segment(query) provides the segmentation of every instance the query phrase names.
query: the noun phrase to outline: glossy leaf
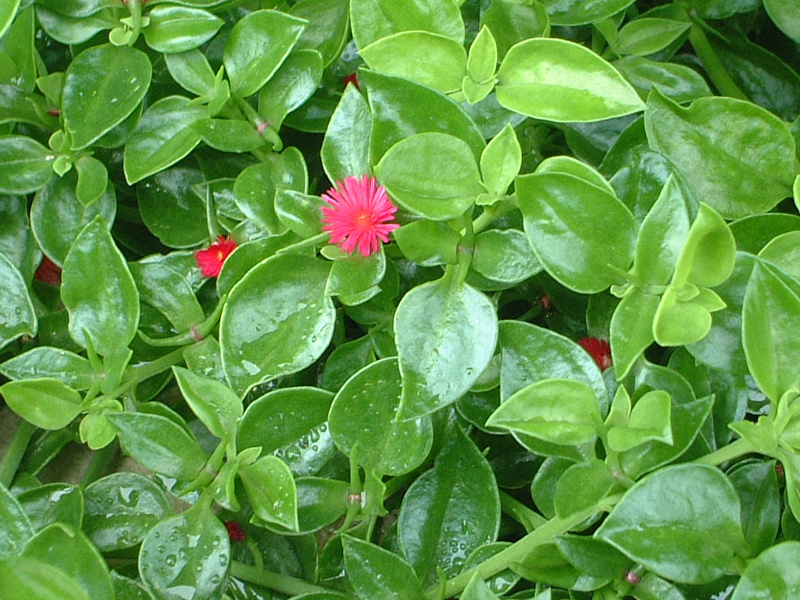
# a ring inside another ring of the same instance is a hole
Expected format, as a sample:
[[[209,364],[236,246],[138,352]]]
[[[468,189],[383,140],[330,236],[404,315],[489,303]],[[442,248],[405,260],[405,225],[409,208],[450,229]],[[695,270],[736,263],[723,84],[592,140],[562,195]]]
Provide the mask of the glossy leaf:
[[[497,318],[493,306],[486,296],[470,287],[452,280],[443,279],[418,286],[405,295],[395,314],[396,342],[402,379],[402,395],[397,418],[402,420],[418,418],[451,403],[468,391],[488,365],[494,352],[497,335]]]
[[[549,37],[550,31],[550,22],[548,14],[544,6],[539,2],[528,4],[501,2],[492,2],[482,15],[481,23],[487,26],[492,33],[497,43],[499,57],[501,58],[516,44],[527,39],[537,37]]]
[[[340,181],[349,176],[358,176],[372,172],[369,157],[369,144],[372,119],[367,102],[355,86],[347,86],[338,105],[332,116],[322,144],[321,152],[322,164],[330,181]]]
[[[4,166],[0,179],[0,193],[7,194],[26,194],[38,191],[45,186],[53,174],[52,166],[54,158],[50,150],[27,136],[15,135],[0,136],[0,161]]]
[[[266,523],[274,523],[292,531],[299,530],[297,510],[297,493],[293,476],[290,470],[282,460],[275,456],[266,456],[251,465],[244,465],[238,471],[255,516],[260,520]]]
[[[361,71],[359,75],[361,84],[367,92],[367,97],[372,114],[373,122],[370,145],[370,153],[372,164],[377,163],[390,147],[415,134],[432,132],[443,133],[459,138],[468,144],[477,162],[485,145],[484,138],[473,121],[456,102],[440,93],[413,82],[368,71]],[[436,119],[431,119],[431,115],[436,115]]]
[[[260,10],[249,14],[237,22],[227,40],[223,57],[223,62],[231,84],[231,91],[245,97],[254,94],[270,79],[285,59],[298,39],[304,28],[305,21],[277,11]]]
[[[436,459],[433,469],[426,471],[409,488],[402,502],[398,523],[398,537],[403,553],[423,583],[431,583],[437,567],[441,567],[450,576],[458,572],[465,559],[478,546],[495,540],[498,531],[500,508],[496,482],[490,466],[474,444],[457,426],[453,426]],[[471,473],[468,478],[463,477],[463,473]]]
[[[67,426],[82,410],[82,398],[78,393],[57,379],[49,378],[41,378],[7,382],[0,387],[0,392],[10,408],[29,422],[44,429],[53,430],[60,429]]]
[[[649,97],[645,123],[649,145],[671,160],[685,178],[691,192],[726,218],[736,218],[767,211],[791,193],[794,156],[794,143],[784,123],[777,117],[753,104],[730,98],[716,97],[699,99],[684,109],[655,91]]]
[[[619,281],[619,274],[606,265],[610,264],[626,271],[633,258],[636,233],[635,221],[629,210],[611,193],[577,177],[560,173],[546,173],[520,176],[516,180],[516,188],[524,220],[525,230],[535,254],[546,271],[566,287],[581,293],[596,293]]]
[[[618,38],[614,48],[619,55],[649,55],[665,48],[690,29],[691,23],[682,21],[676,21],[665,19],[644,17],[629,22],[620,30]]]
[[[205,464],[207,457],[195,439],[177,424],[165,416],[138,412],[121,412],[119,413],[108,413],[106,417],[117,431],[123,450],[142,465],[156,472],[177,479],[181,482],[189,482],[197,476]]]
[[[60,570],[78,583],[89,598],[113,598],[113,589],[107,564],[99,552],[82,531],[61,523],[55,523],[37,533],[26,545],[23,555],[46,563]]]
[[[614,62],[614,66],[628,81],[637,91],[642,99],[646,99],[653,87],[658,87],[659,91],[667,97],[677,102],[688,102],[704,96],[711,96],[712,93],[705,80],[698,72],[688,66],[665,62],[659,62],[636,56],[630,56]]]
[[[508,124],[490,142],[481,154],[480,163],[483,184],[488,191],[496,195],[505,194],[508,188],[520,171],[522,160],[522,151],[514,129]]]
[[[460,43],[464,42],[464,24],[456,2],[439,2],[435,0],[350,0],[351,25],[354,39],[359,49],[363,48],[377,40],[404,31],[425,31],[449,37]]]
[[[272,78],[259,91],[259,112],[274,130],[278,130],[287,114],[297,109],[318,89],[323,71],[323,61],[319,52],[315,49],[296,50],[289,55]]]
[[[229,577],[230,545],[226,529],[206,505],[198,504],[183,513],[159,522],[150,532],[142,544],[138,560],[141,579],[154,597],[167,599],[191,597],[195,600],[218,599]]]
[[[543,0],[544,7],[546,7],[552,23],[556,25],[581,25],[591,23],[613,15],[631,5],[633,0],[604,0],[588,3],[577,0]]]
[[[148,14],[151,23],[143,31],[147,45],[154,50],[165,53],[180,53],[199,47],[214,36],[223,24],[222,19],[205,10],[195,8],[178,6],[162,5],[155,6]]]
[[[443,93],[451,93],[459,89],[466,72],[467,53],[461,44],[449,37],[422,31],[405,31],[382,38],[361,49],[359,53],[373,70],[386,75],[408,79],[435,89]]]
[[[37,598],[37,600],[90,600],[90,598],[76,581],[61,570],[34,558],[19,556],[0,559],[0,594],[9,598]]]
[[[349,38],[349,0],[302,0],[291,7],[290,14],[308,21],[306,27],[297,43],[297,48],[306,49],[312,49],[321,55],[322,61],[320,68],[328,66],[338,58]]]
[[[730,471],[729,476],[741,499],[743,530],[751,555],[757,555],[771,546],[775,541],[780,525],[781,498],[774,461],[743,463]]]
[[[597,398],[591,388],[585,383],[563,379],[550,379],[530,384],[513,394],[490,416],[486,423],[487,427],[496,427],[526,434],[549,443],[564,445],[580,445],[588,443],[595,439],[601,419]]]
[[[502,230],[493,229],[480,233],[475,238],[475,248],[471,268],[486,278],[503,283],[517,284],[537,274],[542,268],[531,248],[527,237],[523,232],[514,229]]]
[[[375,173],[391,197],[404,208],[432,220],[444,220],[459,217],[472,206],[477,196],[483,191],[478,166],[467,143],[451,135],[430,132],[419,134],[399,142],[389,149],[376,167]],[[442,177],[443,172],[447,174],[447,179]]]
[[[131,185],[172,165],[190,153],[201,140],[200,135],[192,128],[192,124],[208,116],[207,109],[200,105],[190,105],[190,99],[180,96],[171,96],[159,100],[148,107],[125,146],[123,163],[126,179]]]
[[[286,254],[266,260],[250,271],[232,290],[221,317],[220,338],[223,365],[228,379],[236,392],[241,394],[257,383],[298,371],[312,364],[328,346],[333,332],[334,310],[332,301],[323,295],[330,267],[324,262],[298,255]]]
[[[78,390],[84,390],[89,388],[95,376],[94,372],[88,360],[74,353],[62,349],[45,346],[40,346],[18,355],[0,364],[0,373],[12,380],[21,380],[34,379],[42,377],[58,379],[73,389]]]
[[[498,102],[506,108],[535,118],[559,122],[580,122],[595,121],[617,117],[641,111],[645,108],[635,91],[611,65],[585,47],[565,40],[540,38],[523,41],[511,48],[503,60],[497,74],[496,94]]]
[[[141,302],[145,303],[160,311],[170,322],[177,332],[188,332],[192,327],[201,323],[205,318],[204,312],[195,295],[187,274],[180,272],[159,254],[128,265],[139,293]]]
[[[800,8],[790,0],[764,0],[764,6],[769,16],[782,32],[799,44],[800,42]]]
[[[240,399],[229,387],[213,379],[176,366],[172,370],[186,402],[211,433],[220,438],[224,439],[234,434],[236,430],[238,419],[243,415],[243,407]]]
[[[71,133],[73,150],[87,147],[124,120],[142,101],[150,86],[152,67],[146,54],[128,46],[105,45],[88,48],[75,57],[65,74],[62,111],[66,129]],[[115,65],[112,71],[106,67],[111,64]]]
[[[746,292],[742,315],[742,335],[745,354],[750,372],[760,388],[774,403],[788,390],[798,385],[800,375],[795,357],[799,351],[797,338],[792,334],[794,323],[800,314],[800,296],[782,280],[769,265],[756,261]]]
[[[90,342],[97,353],[104,356],[116,349],[127,345],[134,337],[138,326],[139,314],[138,292],[124,258],[116,246],[106,224],[101,217],[95,217],[80,233],[71,248],[64,262],[62,290],[62,299],[70,315],[70,336],[84,347]]]
[[[342,541],[344,552],[344,560],[350,582],[360,597],[375,600],[422,600],[425,596],[422,586],[410,565],[400,557],[382,548],[350,536],[345,536]]]
[[[0,515],[4,524],[0,532],[0,557],[14,556],[20,554],[27,543],[34,534],[33,527],[19,502],[4,485],[0,485]]]
[[[31,225],[35,236],[44,252],[58,265],[63,265],[68,252],[81,230],[96,217],[100,215],[110,229],[115,219],[116,205],[113,186],[109,186],[104,195],[89,207],[80,202],[75,192],[76,178],[72,172],[62,177],[53,177],[42,190],[37,193],[31,207]]]
[[[94,482],[87,486],[85,492],[85,514],[83,526],[84,531],[101,551],[106,552],[138,546],[152,528],[159,522],[172,514],[172,508],[166,493],[154,482],[141,474],[130,472],[113,473]]]
[[[649,346],[655,342],[652,326],[660,300],[659,296],[646,294],[637,288],[631,288],[614,310],[610,325],[610,341],[614,370],[619,379],[625,377],[636,361]]]
[[[433,438],[433,430],[430,418],[426,416],[414,420],[400,421],[395,420],[400,403],[401,381],[397,358],[387,358],[368,365],[348,380],[338,392],[330,409],[329,424],[334,441],[343,453],[350,455],[357,445],[356,458],[359,464],[380,474],[398,475],[411,471],[423,462],[431,449]]]
[[[796,541],[785,541],[767,549],[748,565],[733,593],[730,600],[790,600],[800,589],[800,579],[793,566],[800,557],[800,543]]]
[[[213,93],[215,85],[215,76],[205,56],[199,50],[193,49],[182,53],[165,55],[165,62],[168,70],[173,79],[183,88],[199,96],[205,96]]]
[[[590,459],[590,460],[574,464],[566,470],[558,481],[553,500],[556,515],[561,518],[565,518],[571,515],[591,508],[601,501],[617,485],[613,474],[607,465],[598,459]]]
[[[4,283],[0,291],[0,348],[23,335],[33,336],[36,332],[38,322],[27,286],[22,276],[14,264],[6,257],[4,253],[0,252],[0,278]]]
[[[676,465],[659,471],[638,483],[627,492],[595,534],[658,575],[679,582],[699,584],[715,580],[728,570],[743,539],[740,522],[739,499],[732,485],[720,471],[710,465]]]
[[[21,2],[21,0],[15,0],[4,5],[0,11],[0,38],[5,33],[15,17]]]
[[[193,186],[202,182],[203,174],[197,169],[176,166],[172,168],[155,173],[154,177],[138,187],[139,211],[146,226],[164,245],[173,248],[190,248],[208,242],[208,231],[205,213],[205,203],[193,192]]]
[[[38,531],[49,525],[58,522],[74,528],[81,528],[84,515],[84,496],[82,488],[64,483],[51,483],[22,492],[19,496],[19,501],[30,520],[34,530]]]

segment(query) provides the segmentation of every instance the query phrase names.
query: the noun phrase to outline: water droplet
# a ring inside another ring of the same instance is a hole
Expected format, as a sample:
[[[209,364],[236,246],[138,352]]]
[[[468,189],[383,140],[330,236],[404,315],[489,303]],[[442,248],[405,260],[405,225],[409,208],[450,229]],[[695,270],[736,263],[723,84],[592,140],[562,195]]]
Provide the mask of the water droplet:
[[[219,557],[219,564],[224,567],[227,566],[228,562],[228,556],[225,554],[221,554]]]
[[[171,567],[175,566],[177,562],[177,558],[176,556],[171,554],[172,555],[168,555],[165,559],[166,564]]]
[[[210,580],[210,583],[214,585],[218,585],[220,583],[221,579],[218,575],[213,575]]]
[[[159,554],[162,554],[166,551],[166,547],[163,545],[159,545],[161,546],[158,546],[157,550]]]

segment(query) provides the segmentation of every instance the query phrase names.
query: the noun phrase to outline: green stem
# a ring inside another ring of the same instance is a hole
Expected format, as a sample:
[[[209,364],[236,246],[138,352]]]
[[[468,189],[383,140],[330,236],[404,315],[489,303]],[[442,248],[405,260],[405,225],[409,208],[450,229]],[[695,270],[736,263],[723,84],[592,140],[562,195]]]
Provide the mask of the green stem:
[[[135,382],[143,381],[166,370],[183,361],[183,356],[184,348],[181,347],[159,358],[145,364],[137,365],[132,368]]]
[[[504,513],[510,516],[523,526],[528,533],[548,522],[545,518],[511,496],[507,493],[501,490],[500,494],[501,508]]]
[[[458,283],[463,284],[467,277],[474,254],[475,243],[474,242],[474,228],[472,219],[468,217],[466,219],[465,232],[457,248],[458,258],[457,256],[459,270],[458,275]]]
[[[744,437],[739,439],[713,452],[695,460],[693,462],[697,464],[705,464],[714,466],[718,466],[724,463],[756,451],[752,446]]]
[[[486,579],[506,569],[513,563],[522,561],[537,547],[551,541],[556,536],[566,533],[602,509],[598,506],[597,505],[564,518],[555,518],[548,521],[509,547],[475,567],[454,577],[446,582],[444,598],[453,597],[464,590],[472,577],[477,573],[481,578]],[[441,597],[439,586],[427,590],[426,595],[427,600],[435,600]]]
[[[15,476],[20,463],[24,455],[31,437],[36,429],[34,425],[23,419],[19,422],[13,435],[0,462],[0,484],[9,488]]]
[[[118,457],[119,447],[116,441],[98,450],[94,453],[88,466],[81,477],[80,484],[85,486],[99,479],[105,472],[110,464]]]
[[[691,27],[689,33],[689,40],[697,56],[701,62],[712,82],[720,94],[742,100],[750,100],[747,96],[732,79],[722,63],[708,40],[701,26],[695,22]]]
[[[313,593],[331,593],[333,590],[291,577],[268,571],[258,569],[255,567],[236,561],[231,562],[231,575],[238,579],[259,585],[278,592],[292,596]]]

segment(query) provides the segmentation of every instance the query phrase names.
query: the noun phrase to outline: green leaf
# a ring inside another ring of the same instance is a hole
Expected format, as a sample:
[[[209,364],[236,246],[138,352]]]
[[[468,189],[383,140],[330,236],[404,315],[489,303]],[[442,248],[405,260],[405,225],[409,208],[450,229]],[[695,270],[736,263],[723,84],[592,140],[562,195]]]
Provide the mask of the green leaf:
[[[667,157],[684,177],[692,194],[706,202],[725,218],[732,219],[767,211],[791,193],[794,171],[795,151],[793,139],[785,124],[777,117],[752,103],[724,97],[699,98],[685,109],[653,90],[648,100],[648,110],[645,115],[645,126],[650,146]]]
[[[188,274],[179,272],[177,267],[172,267],[163,255],[155,255],[128,265],[139,293],[141,302],[148,304],[163,314],[178,332],[188,332],[192,327],[201,323],[205,318],[204,312],[195,295]]]
[[[325,294],[329,296],[343,296],[359,294],[369,290],[380,283],[386,273],[386,258],[381,246],[379,251],[366,257],[358,253],[350,255],[341,252],[333,260],[326,287]]]
[[[398,520],[398,540],[403,553],[425,586],[435,580],[437,568],[441,567],[448,577],[458,573],[467,556],[476,548],[496,539],[500,518],[500,507],[496,481],[491,467],[471,439],[466,436],[457,425],[452,425],[447,431],[444,444],[438,454],[433,468],[423,473],[408,489],[402,503]]]
[[[268,123],[276,132],[281,126],[287,114],[300,107],[318,89],[323,71],[323,64],[321,54],[313,48],[304,50],[296,50],[289,55],[272,78],[259,90],[258,103],[258,112]]]
[[[91,600],[84,590],[76,581],[61,570],[36,559],[20,556],[0,559],[0,596],[13,599],[17,598],[22,599],[36,598],[38,600]]]
[[[0,280],[3,284],[0,288],[0,349],[23,335],[35,336],[38,326],[38,322],[27,286],[22,276],[14,264],[8,259],[4,253],[0,252]]]
[[[550,21],[545,7],[539,2],[533,2],[529,4],[505,2],[492,2],[482,15],[481,23],[489,28],[497,43],[499,57],[502,58],[515,44],[531,38],[540,37],[550,37]]]
[[[191,124],[192,128],[209,147],[224,152],[237,153],[250,152],[265,145],[265,140],[252,124],[247,121],[239,119],[209,119],[196,120]]]
[[[596,395],[588,384],[577,381],[564,379],[549,379],[530,384],[518,391],[500,405],[489,418],[486,423],[487,427],[496,427],[526,434],[550,443],[564,445],[581,445],[594,441],[602,420]]]
[[[190,153],[201,140],[200,135],[192,128],[192,124],[208,117],[208,109],[201,105],[191,105],[189,99],[181,96],[170,96],[159,100],[148,107],[125,146],[123,164],[126,180],[131,185],[172,165]]]
[[[659,296],[646,294],[637,288],[630,288],[628,292],[617,306],[613,313],[610,325],[610,343],[615,374],[619,380],[626,376],[636,361],[649,346],[654,342],[653,323],[660,301]]]
[[[40,346],[13,357],[0,364],[0,373],[13,380],[25,380],[43,377],[57,379],[75,390],[84,390],[90,387],[95,377],[95,373],[88,360],[83,357],[63,349],[45,346]]]
[[[763,4],[768,15],[783,33],[796,42],[800,44],[800,7],[790,0],[764,0]]]
[[[376,175],[392,198],[403,207],[428,219],[440,221],[459,217],[472,206],[477,196],[483,192],[478,166],[467,143],[456,137],[447,134],[430,132],[418,134],[398,142],[388,150],[375,169]],[[442,177],[443,172],[448,174],[446,179]]]
[[[484,187],[491,193],[499,196],[505,194],[519,172],[522,164],[522,151],[514,129],[508,123],[487,145],[480,157],[480,168]]]
[[[138,292],[124,258],[116,246],[105,222],[98,215],[78,235],[64,262],[63,281],[61,290],[63,302],[70,315],[70,336],[84,348],[91,341],[95,351],[103,357],[116,349],[127,345],[135,336],[139,319],[139,301]]]
[[[425,594],[419,580],[409,564],[400,557],[380,547],[350,536],[344,536],[342,540],[344,551],[344,560],[349,580],[358,595],[362,598],[374,600],[424,600]]]
[[[148,230],[153,234],[165,245],[172,248],[189,248],[202,244],[208,243],[208,231],[205,202],[193,191],[193,187],[203,181],[203,174],[199,169],[177,166],[172,168],[156,172],[154,178],[137,187],[139,211]]]
[[[610,64],[587,48],[567,40],[544,38],[522,41],[509,50],[498,70],[496,92],[498,102],[506,108],[534,118],[565,123],[595,121],[626,115],[644,110],[644,105],[633,88]]]
[[[780,527],[781,495],[774,461],[742,462],[729,471],[729,477],[741,499],[743,532],[752,556],[760,553],[770,547],[775,541]]]
[[[237,22],[228,38],[223,55],[223,62],[231,84],[231,91],[243,97],[249,96],[257,92],[272,76],[276,72],[299,38],[305,26],[305,21],[280,12],[269,10],[259,10],[249,14]]]
[[[324,170],[330,181],[340,181],[349,176],[358,176],[371,173],[369,154],[370,133],[372,128],[372,117],[367,102],[355,86],[347,86],[331,118],[322,144],[321,155]]]
[[[81,412],[82,399],[80,394],[57,379],[49,378],[42,378],[8,382],[0,387],[0,391],[9,407],[26,420],[35,425],[44,429],[55,430],[65,427]]]
[[[78,175],[78,183],[76,187],[76,195],[83,205],[89,205],[95,202],[105,193],[108,183],[108,173],[105,164],[95,158],[88,156],[84,156],[76,161],[74,165]]]
[[[642,99],[646,99],[653,87],[657,87],[661,93],[677,102],[688,102],[704,96],[709,96],[713,95],[702,75],[690,67],[677,64],[653,61],[642,57],[631,56],[613,62],[614,67],[626,78],[637,91]]]
[[[243,406],[241,400],[230,388],[216,380],[193,372],[182,367],[174,366],[173,371],[177,382],[185,399],[192,410],[215,437],[224,439],[236,433],[238,419],[243,415]]]
[[[78,199],[75,191],[77,180],[76,175],[71,172],[63,177],[52,177],[45,187],[36,194],[31,209],[31,224],[34,234],[42,249],[56,264],[62,265],[70,248],[79,234],[95,217],[100,216],[110,228],[114,221],[116,213],[116,202],[113,186],[109,186],[103,196],[90,206],[86,206]]]
[[[488,365],[494,352],[497,336],[497,317],[494,307],[487,297],[467,285],[451,280],[443,279],[418,286],[407,293],[395,312],[394,326],[402,381],[402,396],[397,418],[401,420],[412,419],[432,412],[453,402],[468,391]]]
[[[30,521],[19,502],[4,485],[0,484],[0,516],[4,525],[0,531],[0,558],[18,555],[22,552],[23,548],[34,535],[34,531]],[[3,583],[6,579],[0,576],[0,591]]]
[[[462,44],[449,37],[422,31],[405,31],[382,38],[361,49],[359,53],[373,70],[386,75],[408,79],[427,86],[444,93],[451,93],[459,90],[466,71],[467,54]]]
[[[51,524],[59,522],[75,528],[81,528],[84,515],[84,495],[81,487],[62,483],[51,483],[27,490],[21,493],[18,498],[34,529],[38,531]]]
[[[151,22],[143,31],[147,45],[154,50],[167,54],[183,52],[197,48],[213,37],[223,24],[222,19],[203,9],[178,6],[170,6],[162,4],[154,7],[148,14]]]
[[[608,466],[602,461],[597,458],[571,465],[562,475],[558,482],[553,499],[556,514],[560,519],[591,508],[603,500],[616,485],[616,479]]]
[[[236,391],[241,394],[255,384],[298,371],[312,364],[326,349],[332,336],[335,311],[331,300],[323,295],[330,267],[325,262],[299,255],[285,254],[268,259],[252,269],[233,289],[223,311],[220,324],[220,340],[223,364],[227,377]]]
[[[686,282],[699,286],[714,287],[723,283],[731,274],[734,268],[736,245],[734,237],[726,223],[714,209],[701,202],[697,216],[692,224],[684,247],[678,260],[672,282],[672,286],[681,286]]]
[[[431,449],[433,438],[433,430],[430,418],[426,416],[415,420],[400,421],[395,420],[400,402],[401,381],[397,358],[392,357],[371,363],[350,378],[338,392],[330,409],[329,422],[331,434],[337,446],[345,455],[350,455],[357,445],[356,458],[359,464],[380,474],[399,475],[411,471],[423,462]]]
[[[349,38],[349,0],[301,0],[291,7],[289,14],[308,21],[306,27],[297,43],[296,48],[313,50],[321,55],[320,74],[323,67],[327,67],[339,58]]]
[[[275,207],[275,213],[282,224],[302,238],[309,238],[320,233],[323,225],[322,220],[323,214],[320,209],[327,204],[320,197],[306,194],[293,190],[287,190],[283,188],[277,188],[274,199]]]
[[[83,532],[63,523],[55,523],[38,532],[26,545],[23,555],[41,561],[58,569],[76,581],[83,588],[88,598],[110,598],[114,597],[109,571],[104,558]]]
[[[629,22],[620,30],[617,42],[614,46],[615,52],[621,56],[632,55],[650,55],[667,47],[688,31],[691,26],[691,22],[673,20],[669,19],[643,17]]]
[[[688,464],[667,467],[642,480],[629,489],[595,534],[619,549],[633,560],[660,576],[682,583],[701,584],[716,580],[732,567],[735,555],[744,542],[740,522],[739,498],[728,479],[717,468],[705,465]]]
[[[759,258],[768,261],[780,268],[783,272],[797,280],[800,281],[800,256],[797,255],[800,251],[800,232],[794,231],[775,236],[759,253]]]
[[[800,383],[800,371],[795,357],[800,350],[800,341],[793,333],[799,325],[795,322],[800,318],[800,298],[794,290],[788,286],[768,264],[756,261],[745,295],[742,317],[742,340],[749,370],[759,387],[775,403],[787,391]]]
[[[55,157],[50,150],[27,136],[15,135],[2,135],[0,139],[0,164],[3,164],[3,169],[0,173],[0,194],[26,194],[38,191],[45,186],[53,174],[52,164]]]
[[[561,173],[545,173],[520,176],[516,179],[516,189],[524,219],[525,230],[535,254],[546,271],[563,285],[580,293],[597,293],[620,281],[617,271],[609,268],[609,264],[626,271],[633,258],[636,235],[636,224],[632,214],[613,194],[578,177]]]
[[[198,475],[205,464],[207,456],[195,439],[180,426],[165,416],[140,412],[107,413],[106,417],[117,431],[123,450],[141,464],[152,471],[177,479],[182,483],[190,482]]]
[[[600,0],[589,3],[579,0],[541,0],[550,16],[551,22],[555,25],[583,25],[609,17],[617,13],[633,3],[633,0]]]
[[[445,222],[441,222],[426,220],[418,220],[407,224],[394,231],[392,235],[406,258],[423,266],[430,266],[457,263],[457,248],[462,236]]]
[[[477,572],[475,573],[465,588],[464,591],[460,597],[463,600],[499,600],[499,598],[487,585]]]
[[[362,70],[359,74],[359,82],[366,91],[373,121],[370,145],[370,154],[373,165],[395,144],[416,134],[429,132],[444,133],[459,138],[468,144],[477,162],[485,145],[483,136],[473,121],[457,103],[437,91],[404,79],[385,76],[372,71]],[[436,115],[437,119],[430,119],[431,115]],[[411,164],[417,165],[416,159]],[[442,6],[446,3],[436,3]]]
[[[466,65],[468,77],[476,83],[493,83],[493,80],[498,60],[497,46],[490,29],[484,25],[481,29],[470,47]]]
[[[464,42],[464,24],[457,4],[451,1],[427,0],[351,0],[350,5],[351,25],[354,39],[358,48],[362,49],[375,41],[393,34],[406,31],[425,31],[449,37],[460,43]]]
[[[164,59],[169,73],[180,86],[198,96],[209,96],[213,94],[215,87],[215,76],[204,54],[200,50],[195,49],[176,54],[165,54]]]
[[[251,465],[243,465],[239,470],[239,474],[256,518],[265,523],[273,523],[295,532],[299,529],[297,509],[297,493],[293,476],[287,465],[279,458],[275,456],[266,456]]]
[[[230,566],[230,543],[226,529],[206,505],[198,503],[187,511],[159,522],[143,541],[139,557],[139,575],[154,598],[169,599],[190,597],[194,600],[217,600],[227,585]]]
[[[21,0],[13,0],[6,3],[0,9],[0,39],[4,35],[12,23],[21,3]]]
[[[104,553],[138,546],[156,524],[172,514],[172,507],[166,494],[160,486],[141,474],[130,472],[116,472],[98,480],[85,487],[85,513],[83,529],[97,547]]]
[[[514,229],[501,230],[497,229],[482,232],[475,237],[475,246],[473,260],[470,267],[481,275],[493,281],[512,284],[518,284],[541,272],[542,268],[532,250],[527,236],[521,231]]]
[[[299,531],[305,533],[317,531],[326,526],[331,524],[347,513],[348,506],[348,498],[349,486],[347,482],[319,477],[305,477],[296,479]]]
[[[62,112],[66,129],[72,136],[72,149],[86,148],[124,120],[140,103],[149,89],[152,71],[150,60],[145,53],[128,46],[117,46],[107,44],[88,48],[76,56],[66,71],[64,82]],[[108,69],[108,65],[115,65],[113,70]]]
[[[616,452],[623,452],[649,441],[658,441],[669,445],[673,444],[671,421],[671,400],[669,394],[660,390],[655,390],[646,393],[636,401],[626,425],[612,427],[608,433],[608,439],[609,447]]]
[[[754,560],[750,562],[741,577],[730,600],[789,600],[796,595],[800,587],[800,578],[794,566],[800,558],[800,542],[794,541],[784,541],[765,550]]]

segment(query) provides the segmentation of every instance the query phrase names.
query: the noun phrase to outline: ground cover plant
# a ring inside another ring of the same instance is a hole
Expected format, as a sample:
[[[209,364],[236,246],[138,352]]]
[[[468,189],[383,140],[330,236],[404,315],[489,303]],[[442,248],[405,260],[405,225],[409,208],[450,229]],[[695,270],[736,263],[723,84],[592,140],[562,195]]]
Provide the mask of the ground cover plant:
[[[54,600],[357,599],[369,600],[616,599],[796,599],[800,593],[800,180],[796,146],[800,108],[800,9],[794,0],[296,0],[5,0],[0,7],[0,406],[6,437],[0,463],[0,598]],[[75,477],[65,474],[81,451],[92,457]]]

